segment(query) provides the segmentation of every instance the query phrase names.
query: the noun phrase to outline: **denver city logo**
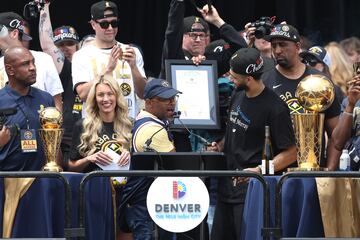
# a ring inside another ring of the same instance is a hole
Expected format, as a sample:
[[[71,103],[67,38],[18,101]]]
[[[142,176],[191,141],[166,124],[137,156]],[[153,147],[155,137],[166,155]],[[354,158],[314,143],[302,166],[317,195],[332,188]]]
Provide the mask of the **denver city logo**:
[[[195,177],[158,177],[152,184],[149,189],[147,197],[147,207],[149,214],[155,223],[162,228],[170,232],[183,232],[191,230],[200,224],[206,216],[209,205],[209,195],[206,187],[200,179]]]
[[[186,192],[186,188],[185,184],[179,181],[173,181],[173,198],[176,199],[182,198],[185,194]]]

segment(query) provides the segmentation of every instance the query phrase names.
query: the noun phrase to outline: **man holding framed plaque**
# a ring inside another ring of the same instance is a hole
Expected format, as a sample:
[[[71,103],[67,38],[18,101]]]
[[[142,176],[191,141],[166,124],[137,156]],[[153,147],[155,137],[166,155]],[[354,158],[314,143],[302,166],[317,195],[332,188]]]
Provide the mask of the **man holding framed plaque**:
[[[202,60],[204,56],[209,60],[217,60],[218,66],[227,66],[220,68],[228,70],[228,62],[232,54],[238,49],[243,47],[247,47],[247,43],[245,41],[238,33],[234,27],[224,21],[219,15],[215,7],[208,4],[201,9],[197,7],[197,10],[201,13],[202,17],[191,16],[184,18],[185,8],[185,2],[182,0],[172,0],[170,4],[170,8],[168,16],[168,23],[165,34],[165,38],[163,46],[162,61],[160,76],[160,78],[165,78],[165,59],[183,59],[190,60],[194,57],[201,57]],[[210,30],[207,22],[211,23],[219,29],[219,34],[226,42],[215,51],[206,51],[206,47],[210,42]],[[226,72],[218,72],[219,76],[220,76]],[[223,57],[224,53],[228,57]]]

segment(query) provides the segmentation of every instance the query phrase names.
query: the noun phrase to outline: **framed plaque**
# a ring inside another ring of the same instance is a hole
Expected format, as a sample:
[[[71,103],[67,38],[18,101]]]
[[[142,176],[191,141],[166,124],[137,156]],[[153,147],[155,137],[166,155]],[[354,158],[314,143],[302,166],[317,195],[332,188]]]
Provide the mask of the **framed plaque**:
[[[166,78],[172,85],[172,87],[182,92],[179,97],[176,107],[176,111],[181,111],[180,119],[175,119],[173,127],[176,128],[183,128],[183,123],[187,128],[194,129],[220,129],[219,110],[218,85],[217,82],[217,62],[214,60],[209,60],[203,61],[200,65],[196,66],[190,60],[166,60]]]

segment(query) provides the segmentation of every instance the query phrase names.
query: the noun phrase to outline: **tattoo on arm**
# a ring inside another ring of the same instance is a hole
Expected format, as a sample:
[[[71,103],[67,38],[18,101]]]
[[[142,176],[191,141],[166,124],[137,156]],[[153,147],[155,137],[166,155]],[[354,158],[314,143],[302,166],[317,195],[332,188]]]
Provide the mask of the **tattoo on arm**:
[[[44,23],[47,16],[47,14],[46,13],[42,13],[40,18],[40,22],[39,27],[40,32],[44,31],[43,30]]]
[[[57,56],[57,62],[59,63],[63,63],[65,58],[63,53],[58,49],[54,50],[54,52]]]

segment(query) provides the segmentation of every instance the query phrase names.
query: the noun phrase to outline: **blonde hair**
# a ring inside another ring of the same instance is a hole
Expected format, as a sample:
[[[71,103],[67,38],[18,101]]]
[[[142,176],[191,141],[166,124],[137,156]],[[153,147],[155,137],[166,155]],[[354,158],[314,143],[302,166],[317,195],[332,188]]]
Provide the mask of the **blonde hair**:
[[[78,147],[81,155],[85,156],[90,155],[96,152],[96,144],[102,129],[103,129],[103,122],[100,116],[99,112],[99,108],[96,101],[96,87],[100,84],[104,84],[108,85],[115,94],[116,102],[114,122],[114,132],[116,135],[116,140],[126,149],[130,149],[131,136],[131,132],[132,124],[128,115],[128,107],[121,90],[119,84],[109,75],[103,75],[105,76],[100,76],[99,80],[92,86],[89,92],[86,102],[86,116],[83,121],[83,128],[84,130],[80,137],[80,143]]]
[[[335,42],[331,42],[325,46],[326,51],[328,52],[331,58],[330,71],[333,82],[340,87],[342,91],[346,94],[347,88],[347,82],[351,80],[353,77],[352,63],[350,58],[349,57],[341,47],[339,43]]]

